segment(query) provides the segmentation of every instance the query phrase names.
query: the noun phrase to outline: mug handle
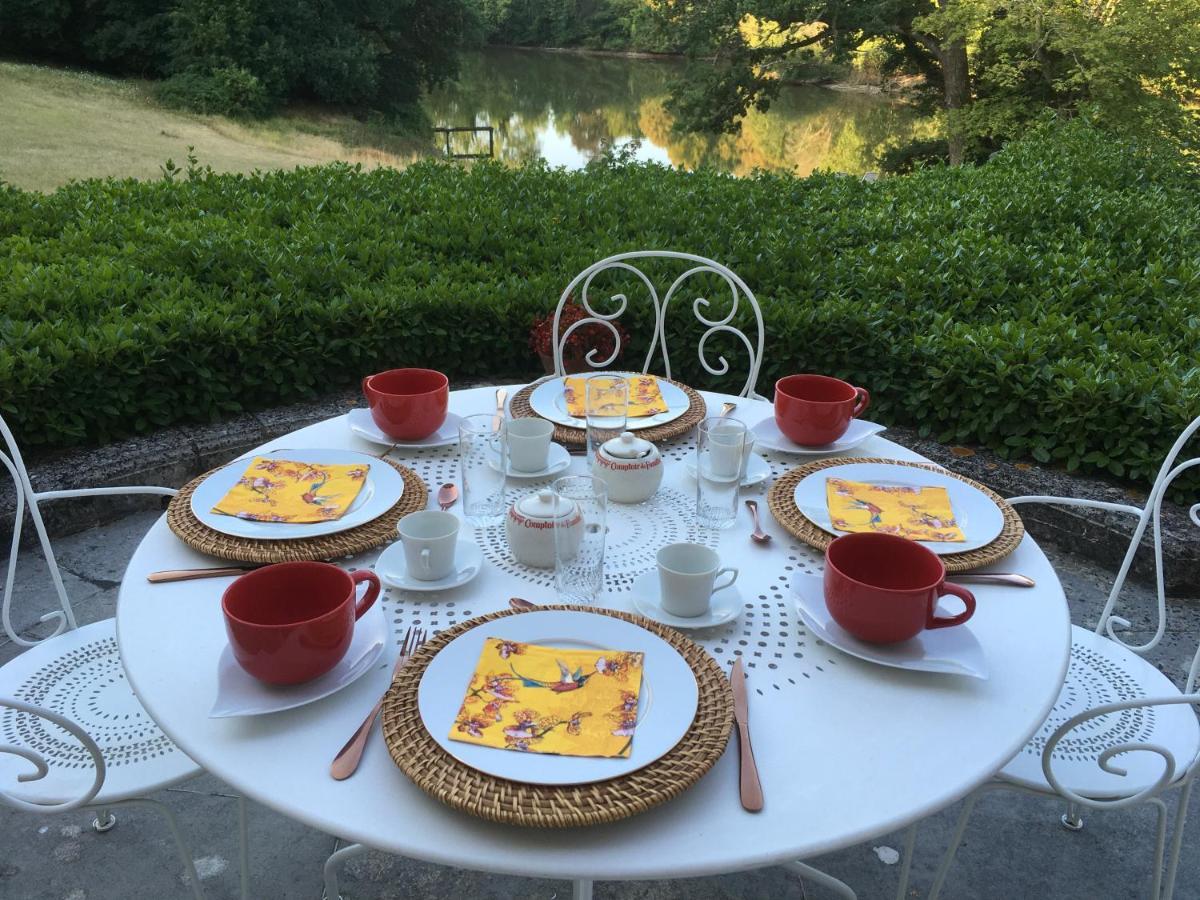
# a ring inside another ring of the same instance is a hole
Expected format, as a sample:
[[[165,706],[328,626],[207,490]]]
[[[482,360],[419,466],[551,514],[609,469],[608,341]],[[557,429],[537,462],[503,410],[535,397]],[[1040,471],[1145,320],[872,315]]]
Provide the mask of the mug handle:
[[[713,580],[719,579],[722,574],[730,573],[731,576],[728,581],[723,584],[718,585],[714,584],[713,593],[732,586],[737,579],[739,572],[737,568],[730,567],[726,567],[718,570]]]
[[[357,602],[355,610],[355,620],[359,619],[373,604],[379,595],[381,588],[379,577],[372,570],[357,570],[349,574],[357,590],[358,584],[366,582],[368,587],[362,598]]]
[[[857,396],[857,401],[854,409],[852,413],[852,418],[857,418],[870,406],[870,394],[866,389],[859,387],[855,387],[855,391]]]
[[[421,548],[420,555],[421,566],[424,573],[428,574],[431,570],[431,553],[430,548]]]
[[[969,620],[975,612],[976,606],[976,600],[970,591],[958,585],[950,583],[944,583],[939,592],[939,596],[952,595],[962,599],[966,607],[962,613],[951,617],[935,617],[936,599],[929,610],[927,616],[926,629],[932,629],[950,627],[962,624]]]

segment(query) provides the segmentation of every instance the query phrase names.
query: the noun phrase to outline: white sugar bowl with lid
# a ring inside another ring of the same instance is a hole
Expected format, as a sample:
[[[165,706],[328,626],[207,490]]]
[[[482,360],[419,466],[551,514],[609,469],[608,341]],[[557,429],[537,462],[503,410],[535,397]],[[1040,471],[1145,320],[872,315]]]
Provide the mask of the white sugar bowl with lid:
[[[511,552],[518,562],[533,567],[549,568],[555,566],[555,524],[566,528],[569,556],[573,556],[578,550],[583,530],[582,516],[576,503],[546,488],[518,499],[510,508],[505,519],[506,535]]]
[[[594,455],[591,466],[592,474],[606,482],[609,500],[624,503],[635,503],[645,501],[655,494],[663,479],[664,466],[660,451],[651,443],[627,431],[601,444]]]

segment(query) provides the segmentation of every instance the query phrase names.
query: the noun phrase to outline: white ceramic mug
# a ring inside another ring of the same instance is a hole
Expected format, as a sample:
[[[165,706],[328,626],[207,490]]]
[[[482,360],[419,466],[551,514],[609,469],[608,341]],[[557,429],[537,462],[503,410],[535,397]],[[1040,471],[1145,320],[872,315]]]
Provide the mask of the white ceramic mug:
[[[524,472],[536,472],[544,470],[547,466],[549,449],[554,430],[554,423],[538,418],[508,419],[505,424],[510,466],[513,471]]]
[[[409,514],[400,520],[397,529],[404,548],[407,572],[413,578],[423,581],[436,581],[447,577],[453,572],[456,546],[460,523],[457,517],[450,513],[434,510],[427,510]]]
[[[661,605],[664,611],[676,616],[692,618],[706,614],[710,608],[712,594],[733,585],[738,576],[738,569],[730,567],[721,568],[718,554],[704,545],[693,543],[675,543],[666,545],[658,551],[657,562],[661,594]],[[716,586],[716,580],[723,574],[731,575],[724,583]]]

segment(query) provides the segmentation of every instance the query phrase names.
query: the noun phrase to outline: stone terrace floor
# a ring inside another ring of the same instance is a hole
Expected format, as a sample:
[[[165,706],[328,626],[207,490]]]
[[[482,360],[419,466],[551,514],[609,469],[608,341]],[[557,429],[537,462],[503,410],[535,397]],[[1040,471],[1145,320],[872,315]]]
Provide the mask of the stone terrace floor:
[[[1055,802],[1008,792],[993,793],[980,802],[943,896],[992,900],[1030,897],[1140,899],[1149,896],[1154,817],[1151,807],[1089,815],[1083,832],[1070,834],[1057,823],[1062,807]],[[102,836],[90,829],[91,811],[41,817],[0,808],[0,897],[27,900],[94,900],[189,897],[170,837],[153,810],[120,809],[118,826]],[[370,852],[348,863],[341,883],[345,900],[383,900],[393,898],[570,898],[569,883],[494,876]],[[321,865],[338,840],[252,804],[250,823],[254,898],[321,898]],[[238,897],[236,805],[229,788],[213,776],[206,776],[156,795],[179,814],[208,897]],[[138,513],[107,527],[57,539],[56,546],[80,624],[113,616],[119,580],[129,557],[156,514]],[[607,900],[717,900],[721,898],[820,898],[828,895],[777,867],[717,877],[671,882],[597,883],[595,896]],[[850,883],[863,899],[893,897],[898,867],[890,850],[901,848],[902,834],[891,834],[809,862]],[[1094,625],[1112,574],[1059,549],[1047,547],[1071,601],[1073,621],[1086,626]],[[1168,635],[1150,658],[1172,679],[1181,684],[1200,634],[1200,600],[1172,597]],[[953,807],[926,821],[920,829],[910,898],[924,897],[958,809]],[[26,553],[19,562],[14,620],[33,623],[53,596],[41,558]],[[1200,832],[1200,813],[1194,810],[1186,832],[1177,898],[1200,897],[1200,856],[1194,852]],[[1136,584],[1127,593],[1126,615],[1141,629],[1149,629],[1153,590]],[[0,664],[11,659],[21,648],[0,642]]]

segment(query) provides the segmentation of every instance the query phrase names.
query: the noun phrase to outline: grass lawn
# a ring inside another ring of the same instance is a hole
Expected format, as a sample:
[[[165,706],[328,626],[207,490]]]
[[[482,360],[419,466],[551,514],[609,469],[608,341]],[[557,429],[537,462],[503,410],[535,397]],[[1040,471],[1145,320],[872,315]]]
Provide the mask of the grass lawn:
[[[50,191],[70,180],[104,176],[158,178],[161,164],[169,157],[182,167],[190,144],[201,163],[219,171],[249,172],[258,169],[277,169],[342,160],[372,168],[381,165],[400,167],[428,151],[420,140],[383,134],[349,117],[298,108],[262,121],[240,122],[217,116],[201,116],[167,109],[155,104],[148,82],[109,78],[89,73],[0,61],[0,179],[27,190]]]

